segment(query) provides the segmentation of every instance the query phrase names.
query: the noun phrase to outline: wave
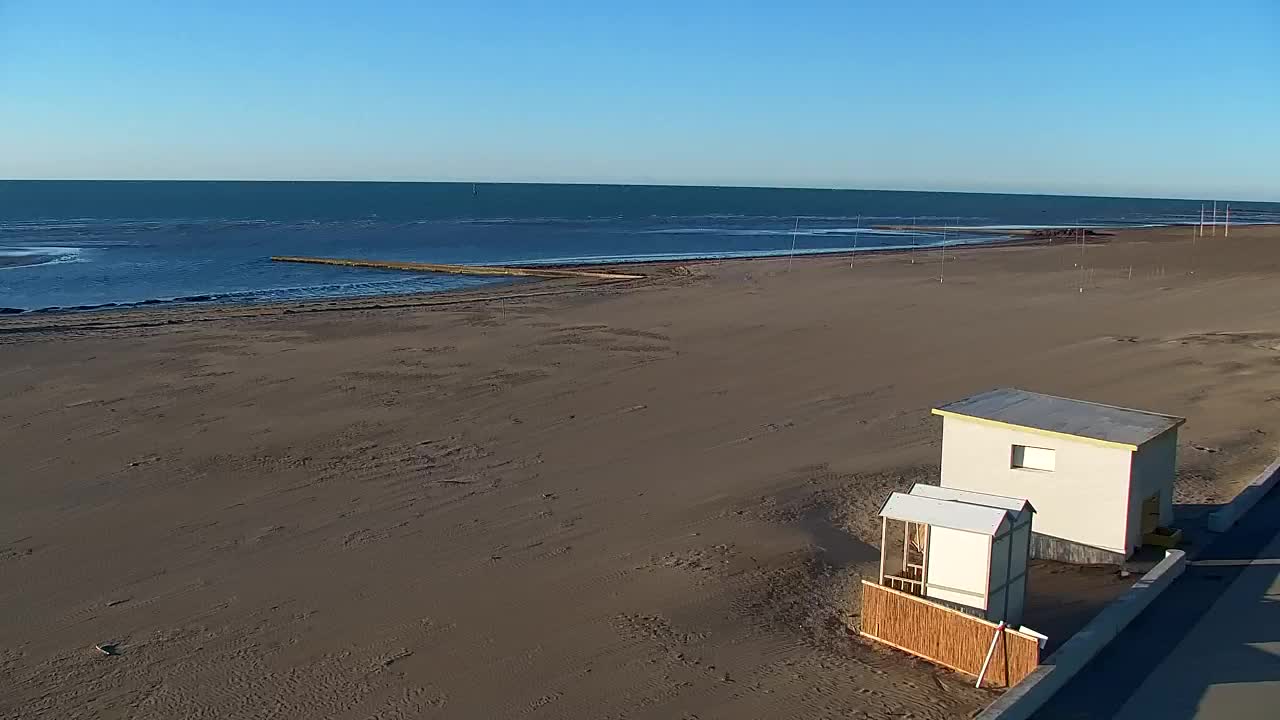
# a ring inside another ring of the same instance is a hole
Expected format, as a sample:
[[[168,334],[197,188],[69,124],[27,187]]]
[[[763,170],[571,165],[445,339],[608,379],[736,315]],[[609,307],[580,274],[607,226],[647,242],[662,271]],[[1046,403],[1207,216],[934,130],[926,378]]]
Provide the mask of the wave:
[[[807,228],[791,229],[761,229],[718,227],[680,227],[640,231],[636,234],[653,235],[717,235],[747,237],[790,237],[794,235],[804,237],[867,235],[898,236],[909,235],[914,232],[922,235],[931,233],[935,228],[922,227],[917,230],[862,227]],[[965,227],[952,227],[951,230],[961,232],[981,229]]]
[[[645,253],[605,255],[584,255],[524,260],[499,261],[491,264],[507,266],[527,267],[573,265],[595,265],[694,260],[758,258],[850,253],[878,252],[889,250],[925,250],[946,247],[987,244],[998,238],[973,236],[956,238],[929,243],[880,245],[858,248],[847,246],[835,246],[814,248],[708,251],[702,252]]]
[[[0,269],[12,269],[36,267],[46,265],[78,261],[81,257],[81,248],[65,247],[43,246],[45,247],[0,247]]]

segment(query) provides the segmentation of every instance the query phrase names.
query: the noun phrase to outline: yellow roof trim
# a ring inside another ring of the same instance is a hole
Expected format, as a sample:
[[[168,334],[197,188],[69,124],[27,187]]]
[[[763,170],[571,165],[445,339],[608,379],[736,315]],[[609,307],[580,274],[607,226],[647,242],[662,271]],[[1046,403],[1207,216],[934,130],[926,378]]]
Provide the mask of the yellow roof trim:
[[[1139,447],[1132,444],[1122,443],[1059,432],[1028,426],[1015,424],[934,408],[931,412],[936,415],[947,417],[954,417],[977,423],[1010,429],[1014,429],[1044,436],[1062,438],[1094,444],[1099,446],[1136,451]]]

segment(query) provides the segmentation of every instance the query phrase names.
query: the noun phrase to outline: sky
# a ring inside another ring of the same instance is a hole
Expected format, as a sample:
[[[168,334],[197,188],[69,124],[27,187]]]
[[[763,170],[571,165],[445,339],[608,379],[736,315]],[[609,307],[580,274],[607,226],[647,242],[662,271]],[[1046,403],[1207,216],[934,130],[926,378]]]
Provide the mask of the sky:
[[[716,0],[485,2],[286,0],[0,0],[0,178],[460,180],[744,185],[1023,192],[1280,201],[1280,0],[1128,0],[1059,2],[919,0],[795,0],[764,5]]]

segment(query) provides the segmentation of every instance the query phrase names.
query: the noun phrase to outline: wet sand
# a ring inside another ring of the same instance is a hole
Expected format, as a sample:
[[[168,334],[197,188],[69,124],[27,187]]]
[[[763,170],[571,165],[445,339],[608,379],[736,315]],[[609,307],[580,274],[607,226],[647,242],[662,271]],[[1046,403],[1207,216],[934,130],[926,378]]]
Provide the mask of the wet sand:
[[[888,491],[936,477],[941,436],[930,406],[1002,384],[1182,415],[1178,500],[1183,517],[1225,500],[1275,456],[1280,429],[1280,228],[1233,228],[1231,237],[1192,241],[1184,228],[1130,232],[1088,244],[949,250],[942,283],[940,251],[848,258],[779,259],[645,266],[646,282],[590,287],[562,281],[514,286],[502,302],[472,296],[0,319],[0,662],[0,715],[5,717],[684,718],[964,717],[991,701],[965,678],[850,637],[857,579],[875,571],[878,507]],[[93,649],[116,642],[118,656]]]

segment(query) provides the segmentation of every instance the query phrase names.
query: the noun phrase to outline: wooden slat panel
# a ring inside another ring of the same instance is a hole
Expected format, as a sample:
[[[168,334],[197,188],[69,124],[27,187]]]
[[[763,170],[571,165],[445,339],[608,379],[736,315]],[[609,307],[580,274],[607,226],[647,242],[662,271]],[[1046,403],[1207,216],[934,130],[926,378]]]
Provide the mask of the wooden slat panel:
[[[923,599],[863,580],[862,596],[861,633],[876,640],[950,668],[975,676],[980,672],[997,625]],[[1007,629],[999,639],[984,681],[993,686],[1008,686],[1017,683],[1039,664],[1039,649],[1035,639]]]

